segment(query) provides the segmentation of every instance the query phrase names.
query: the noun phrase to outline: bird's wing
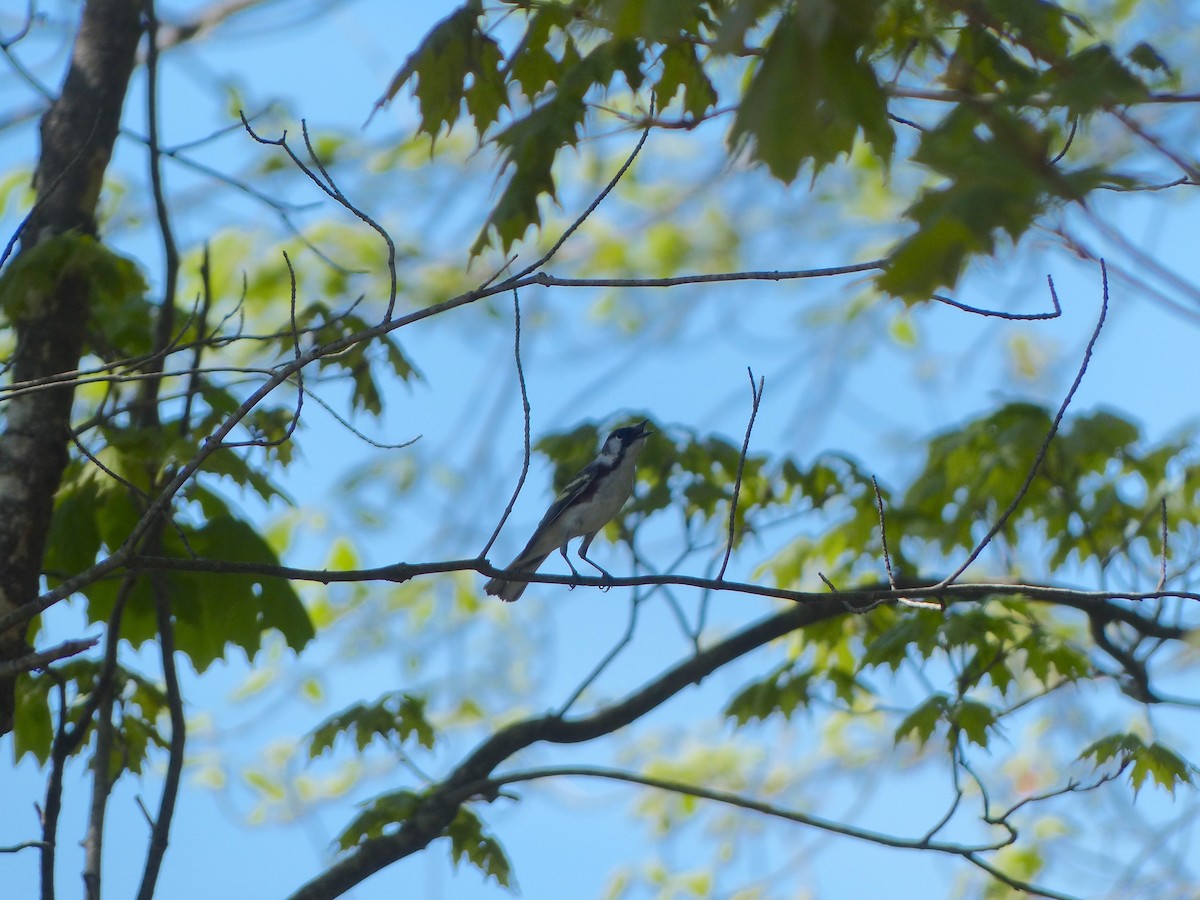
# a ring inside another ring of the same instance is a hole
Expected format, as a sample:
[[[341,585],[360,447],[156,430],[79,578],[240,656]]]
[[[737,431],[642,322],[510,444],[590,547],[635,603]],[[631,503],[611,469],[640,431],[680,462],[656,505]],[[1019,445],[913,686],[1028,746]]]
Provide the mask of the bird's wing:
[[[593,461],[577,474],[560,492],[545,514],[536,531],[540,531],[553,522],[592,485],[595,477],[598,473],[599,466]]]

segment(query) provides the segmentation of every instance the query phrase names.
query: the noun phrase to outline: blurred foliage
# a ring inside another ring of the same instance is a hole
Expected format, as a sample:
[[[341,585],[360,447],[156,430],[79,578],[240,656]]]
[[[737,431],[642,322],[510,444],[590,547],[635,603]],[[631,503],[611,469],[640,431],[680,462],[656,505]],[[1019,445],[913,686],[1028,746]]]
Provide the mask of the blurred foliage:
[[[909,233],[891,245],[876,287],[912,302],[955,284],[971,261],[1018,242],[1058,207],[1084,203],[1099,188],[1137,186],[1114,158],[1075,160],[1068,145],[1100,117],[1174,85],[1174,72],[1149,42],[1125,50],[1097,38],[1095,24],[1053,2],[1023,2],[615,0],[491,4],[470,0],[437,25],[397,72],[380,102],[413,88],[422,132],[444,153],[454,126],[470,121],[479,142],[493,145],[507,178],[471,252],[510,251],[560,194],[559,159],[593,132],[597,114],[685,129],[728,112],[727,153],[786,183],[825,176],[850,160],[868,173],[886,211],[903,165],[921,173],[902,214]],[[0,303],[10,330],[62,276],[87,277],[94,293],[87,368],[114,374],[79,389],[79,445],[57,494],[44,576],[53,589],[124,544],[154,495],[275,370],[309,345],[345,341],[376,324],[380,297],[358,304],[384,263],[383,247],[352,228],[325,222],[283,243],[231,229],[184,255],[177,330],[156,415],[147,421],[134,358],[151,351],[156,309],[139,266],[86,237],[65,234],[20,257],[0,275]],[[1028,713],[1077,686],[1117,684],[1135,711],[1088,744],[1049,714],[1055,758],[1117,772],[1135,796],[1148,781],[1170,793],[1195,784],[1195,768],[1165,740],[1138,735],[1143,708],[1085,613],[1020,594],[959,599],[948,589],[944,611],[891,604],[831,617],[777,643],[745,669],[722,711],[737,740],[822,716],[818,739],[848,769],[864,758],[852,728],[870,729],[892,753],[939,759],[960,777],[967,761],[1000,754]],[[932,582],[966,556],[1016,496],[1052,423],[1048,409],[1012,402],[930,437],[921,465],[905,484],[876,487],[865,462],[834,452],[811,459],[754,451],[742,459],[740,442],[651,420],[634,498],[604,535],[627,543],[645,523],[670,529],[693,558],[720,557],[732,517],[733,550],[773,548],[754,576],[793,591],[885,587],[884,538],[898,583]],[[182,656],[200,673],[240,652],[268,672],[246,697],[273,685],[266,648],[300,650],[359,611],[343,660],[368,647],[393,653],[404,676],[424,683],[351,704],[313,728],[302,745],[311,761],[437,750],[521,713],[513,685],[535,682],[542,632],[514,636],[468,572],[389,587],[343,586],[303,597],[288,580],[244,574],[161,572]],[[1067,416],[1015,513],[964,580],[1080,580],[1149,587],[1163,564],[1170,585],[1190,585],[1200,512],[1200,474],[1189,435],[1150,446],[1132,420],[1109,410]],[[300,383],[291,380],[259,404],[178,495],[151,552],[158,556],[278,566],[292,532],[259,528],[254,511],[288,504],[284,476],[295,455]],[[711,209],[699,223],[653,220],[634,241],[614,223],[589,221],[593,252],[577,264],[583,274],[644,277],[733,267],[745,235]],[[14,752],[47,762],[58,724],[83,710],[95,693],[98,663],[81,658],[20,678]],[[422,377],[394,331],[325,356],[306,372],[305,388],[342,385],[349,412],[382,417],[389,385]],[[681,754],[659,747],[642,768],[650,775],[793,799],[801,776],[792,770],[756,782],[763,754],[720,737]],[[112,773],[138,775],[162,757],[166,697],[154,680],[117,666]],[[120,607],[122,640],[139,649],[158,636],[151,580],[140,576],[126,591],[118,579],[97,580],[79,593],[89,623],[110,622]],[[368,800],[335,840],[343,853],[403,826],[426,798],[430,782],[412,766],[387,777],[418,782]],[[425,257],[418,244],[401,246],[400,299],[418,309],[476,284],[456,264]],[[445,830],[453,856],[509,887],[512,868],[498,840],[466,806]],[[558,488],[590,460],[612,421],[543,436],[534,447],[552,463]],[[429,671],[428,644],[480,623],[517,658],[506,671],[453,645],[450,677]],[[1117,625],[1104,634],[1137,663],[1180,664],[1187,652]],[[638,809],[661,835],[701,817],[695,797],[655,794]],[[250,769],[244,779],[269,802],[293,802],[292,745],[274,769]],[[900,75],[944,100],[910,131],[898,115]],[[1033,878],[1048,858],[1035,840],[995,855],[1005,873]],[[662,892],[714,893],[712,871],[673,874],[660,867],[647,876]],[[608,294],[595,305],[605,320],[634,331],[647,320],[636,299]],[[406,500],[446,469],[405,458],[394,471]],[[427,145],[409,140],[373,160],[381,173],[422,164]],[[315,151],[330,166],[354,155],[355,142],[331,133],[317,137]],[[359,547],[339,536],[325,565],[345,569],[363,564]],[[317,704],[325,696],[320,672],[287,689]],[[915,343],[916,325],[903,315],[890,325],[896,342]],[[288,170],[281,154],[265,156],[254,173],[265,178]],[[619,187],[653,210],[662,198],[627,180]],[[321,800],[357,782],[356,772],[297,802]],[[693,645],[720,638],[700,610]],[[403,618],[403,648],[381,623]],[[354,486],[382,494],[376,469]],[[394,525],[395,508],[382,502],[374,520]],[[1164,507],[1172,553],[1161,547]],[[1164,602],[1153,614],[1185,620]],[[0,201],[18,185],[4,179]]]
[[[900,0],[822,0],[728,3],[711,0],[583,0],[547,4],[501,3],[494,10],[469,0],[435,26],[395,75],[378,104],[383,105],[409,84],[420,110],[419,129],[434,140],[463,120],[471,123],[481,142],[495,145],[510,176],[473,248],[475,255],[492,243],[504,254],[542,219],[541,201],[558,197],[553,167],[562,150],[577,146],[597,106],[617,110],[628,122],[676,123],[691,127],[724,109],[735,112],[727,137],[730,154],[744,154],[784,183],[818,174],[866,145],[886,170],[914,162],[930,176],[904,214],[912,232],[892,247],[887,268],[876,280],[880,289],[915,303],[942,287],[953,288],[971,259],[994,254],[1002,237],[1015,243],[1057,206],[1082,203],[1097,189],[1135,184],[1115,169],[1118,157],[1093,166],[1068,163],[1070,138],[1095,117],[1147,101],[1154,90],[1175,86],[1174,73],[1154,46],[1141,40],[1125,53],[1099,39],[1088,18],[1054,2],[1017,3],[1001,0],[954,4]],[[914,124],[892,112],[906,94],[894,88],[901,75],[925,89],[945,91],[940,111],[923,123],[898,158],[897,123]]]

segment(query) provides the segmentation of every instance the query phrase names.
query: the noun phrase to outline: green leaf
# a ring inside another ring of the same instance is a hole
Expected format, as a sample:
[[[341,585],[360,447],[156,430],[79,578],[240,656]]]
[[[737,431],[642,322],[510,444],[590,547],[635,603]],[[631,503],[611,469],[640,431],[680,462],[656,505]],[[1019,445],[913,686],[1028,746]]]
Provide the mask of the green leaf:
[[[753,158],[765,163],[774,176],[788,184],[796,178],[803,163],[811,163],[814,174],[851,150],[860,132],[880,160],[890,160],[895,138],[887,113],[887,98],[869,61],[871,29],[880,4],[871,0],[810,0],[799,9],[783,14],[767,44],[766,54],[747,87],[728,140],[735,152],[748,145]]]
[[[479,255],[494,234],[498,248],[506,252],[514,242],[522,238],[529,227],[541,223],[539,198],[543,195],[555,200],[557,191],[551,169],[559,151],[577,144],[587,112],[586,97],[592,89],[606,89],[619,72],[634,90],[640,85],[642,54],[635,41],[614,39],[600,44],[579,61],[564,69],[554,95],[524,117],[512,123],[493,138],[500,149],[503,169],[513,169],[509,181],[472,247],[471,256]]]
[[[97,522],[97,511],[102,504],[99,486],[94,482],[82,482],[68,474],[63,481],[63,485],[56,496],[43,563],[48,585],[53,587],[94,564],[101,546],[100,529]]]
[[[508,77],[519,86],[531,101],[544,90],[547,85],[557,84],[561,79],[566,67],[579,58],[573,43],[566,30],[572,21],[572,10],[568,4],[549,4],[538,7],[530,16],[521,41],[511,54],[508,63]],[[562,33],[566,48],[560,58],[550,52],[551,36],[556,33]]]
[[[1140,42],[1127,54],[1130,61],[1142,68],[1151,71],[1161,72],[1165,74],[1170,74],[1172,70],[1167,62],[1152,45],[1145,42]]]
[[[810,696],[809,690],[813,675],[811,671],[794,671],[788,666],[764,680],[752,683],[737,693],[726,705],[724,715],[735,720],[736,725],[740,727],[755,719],[764,721],[773,715],[780,714],[786,719],[791,717],[797,708],[807,706]]]
[[[463,99],[481,135],[498,117],[499,111],[508,100],[501,70],[502,55],[497,43],[480,29],[479,20],[483,12],[481,3],[472,0],[434,26],[421,44],[408,58],[376,105],[383,106],[410,80],[416,79],[415,93],[421,112],[420,129],[436,141],[444,124],[451,129],[460,116]]]
[[[397,826],[409,818],[419,807],[422,796],[410,790],[403,789],[381,795],[365,803],[362,810],[336,838],[338,849],[344,852],[368,840],[380,837],[394,830],[392,826]]]
[[[909,658],[909,648],[915,648],[922,657],[928,657],[936,645],[940,615],[921,612],[913,612],[904,616],[895,624],[873,638],[865,647],[861,660],[861,666],[887,665],[894,672]]]
[[[483,828],[482,821],[468,809],[461,807],[446,831],[451,840],[451,853],[456,865],[464,859],[477,867],[487,877],[493,877],[501,887],[510,887],[511,865],[498,841]]]
[[[987,732],[995,727],[997,720],[994,710],[986,704],[965,698],[952,703],[945,695],[939,694],[930,697],[905,717],[895,730],[894,739],[897,743],[915,733],[916,742],[922,746],[927,743],[939,724],[944,721],[952,725],[948,737],[952,744],[960,733],[969,741],[983,747],[987,747]]]
[[[1079,52],[1051,69],[1045,76],[1045,85],[1054,101],[1066,107],[1071,116],[1082,116],[1103,109],[1140,102],[1150,95],[1146,85],[1119,61],[1108,46],[1096,45]]]
[[[255,528],[234,516],[220,497],[194,483],[188,490],[189,499],[199,501],[208,521],[198,526],[179,526],[187,542],[174,527],[164,528],[162,554],[182,559],[196,556],[214,561],[215,572],[168,572],[164,574],[176,621],[176,645],[200,672],[225,655],[230,646],[240,647],[251,659],[260,651],[264,630],[278,631],[291,649],[299,651],[316,635],[303,603],[289,581],[280,578],[218,571],[220,561],[245,562],[268,566],[279,566],[279,558]],[[128,595],[122,622],[122,635],[135,646],[157,638],[157,618],[148,578],[140,578]],[[104,543],[111,548],[119,545],[139,517],[124,488],[106,493],[104,502],[96,504],[96,522]],[[112,615],[120,584],[119,580],[98,581],[86,589],[89,620],[106,623]]]
[[[51,719],[51,700],[47,693],[56,687],[53,679],[45,674],[22,673],[16,678],[13,729],[13,762],[19,762],[28,752],[41,764],[45,764],[50,756],[53,739],[53,725]]]
[[[985,0],[985,5],[992,19],[987,20],[989,25],[1038,57],[1051,60],[1057,59],[1067,52],[1071,36],[1068,24],[1087,30],[1080,17],[1069,14],[1058,5],[1047,0]]]
[[[1130,733],[1118,733],[1104,737],[1085,748],[1078,757],[1082,760],[1092,758],[1097,768],[1106,762],[1116,761],[1122,770],[1129,768],[1130,781],[1136,795],[1148,777],[1174,795],[1176,786],[1182,784],[1190,786],[1195,784],[1195,767],[1165,745],[1155,742],[1147,746],[1138,735]]]
[[[147,284],[138,266],[133,260],[115,253],[93,237],[75,232],[67,232],[46,239],[17,255],[0,275],[0,307],[9,321],[18,321],[40,308],[39,297],[51,292],[66,278],[83,278],[89,286],[92,316],[102,326],[108,316],[122,316],[132,307],[145,312],[144,300]]]
[[[413,736],[423,748],[431,749],[435,742],[435,732],[425,715],[425,699],[404,692],[392,692],[373,703],[358,703],[327,719],[309,734],[309,756],[314,758],[331,749],[340,735],[353,737],[358,751],[362,752],[375,738],[381,738],[389,744],[394,736],[400,745]]]
[[[964,698],[954,709],[954,723],[967,740],[981,747],[987,748],[987,732],[996,726],[997,718],[994,710],[986,704]]]
[[[929,698],[907,715],[895,729],[894,739],[897,744],[915,732],[917,744],[922,745],[928,742],[939,722],[945,718],[949,707],[947,699],[944,695],[938,694]]]
[[[598,13],[606,28],[614,35],[623,38],[635,38],[647,43],[668,42],[679,37],[681,33],[697,33],[702,25],[711,25],[711,18],[706,11],[707,0],[600,0]]]
[[[1049,164],[1049,136],[1042,128],[1007,112],[992,108],[983,120],[974,106],[962,105],[946,116],[938,126],[923,133],[914,159],[946,178],[945,186],[925,189],[904,215],[917,225],[917,231],[894,248],[887,270],[876,278],[879,288],[909,301],[925,300],[939,288],[953,288],[970,257],[993,253],[1000,232],[1016,242],[1053,201],[1078,198],[1086,183],[1076,184],[1070,177],[1079,173],[1063,172]]]
[[[718,98],[717,92],[698,57],[695,46],[690,43],[676,42],[665,48],[661,56],[662,73],[656,85],[659,105],[665,110],[678,94],[682,94],[681,104],[684,110],[693,117],[699,118],[711,107],[716,105]]]

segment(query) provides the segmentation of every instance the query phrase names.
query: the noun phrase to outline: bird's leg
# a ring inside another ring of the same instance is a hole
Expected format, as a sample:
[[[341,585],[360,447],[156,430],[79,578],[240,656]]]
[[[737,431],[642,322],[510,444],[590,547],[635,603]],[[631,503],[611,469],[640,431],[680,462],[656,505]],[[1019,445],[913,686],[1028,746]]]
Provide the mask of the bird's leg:
[[[595,532],[593,534],[586,536],[581,545],[579,551],[580,558],[599,571],[603,579],[611,581],[613,577],[610,573],[587,556],[587,551],[591,543],[595,536]],[[600,587],[602,591],[608,590],[612,585]]]
[[[573,577],[577,579],[581,577],[579,572],[574,567],[568,555],[567,550],[568,545],[565,543],[559,548],[561,554],[571,570]],[[573,590],[576,585],[574,584],[569,584],[569,590]]]

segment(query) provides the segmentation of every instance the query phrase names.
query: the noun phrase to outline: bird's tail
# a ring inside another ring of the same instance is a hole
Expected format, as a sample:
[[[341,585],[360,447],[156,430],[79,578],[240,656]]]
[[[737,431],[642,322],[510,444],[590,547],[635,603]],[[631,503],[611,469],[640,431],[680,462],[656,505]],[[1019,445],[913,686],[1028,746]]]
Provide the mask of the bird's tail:
[[[508,602],[514,602],[520,597],[529,584],[525,581],[508,579],[496,577],[489,580],[484,587],[485,594],[497,596],[502,600]],[[512,562],[508,567],[509,571],[532,573],[536,571],[550,553],[544,553],[537,556],[527,558],[523,555]]]

